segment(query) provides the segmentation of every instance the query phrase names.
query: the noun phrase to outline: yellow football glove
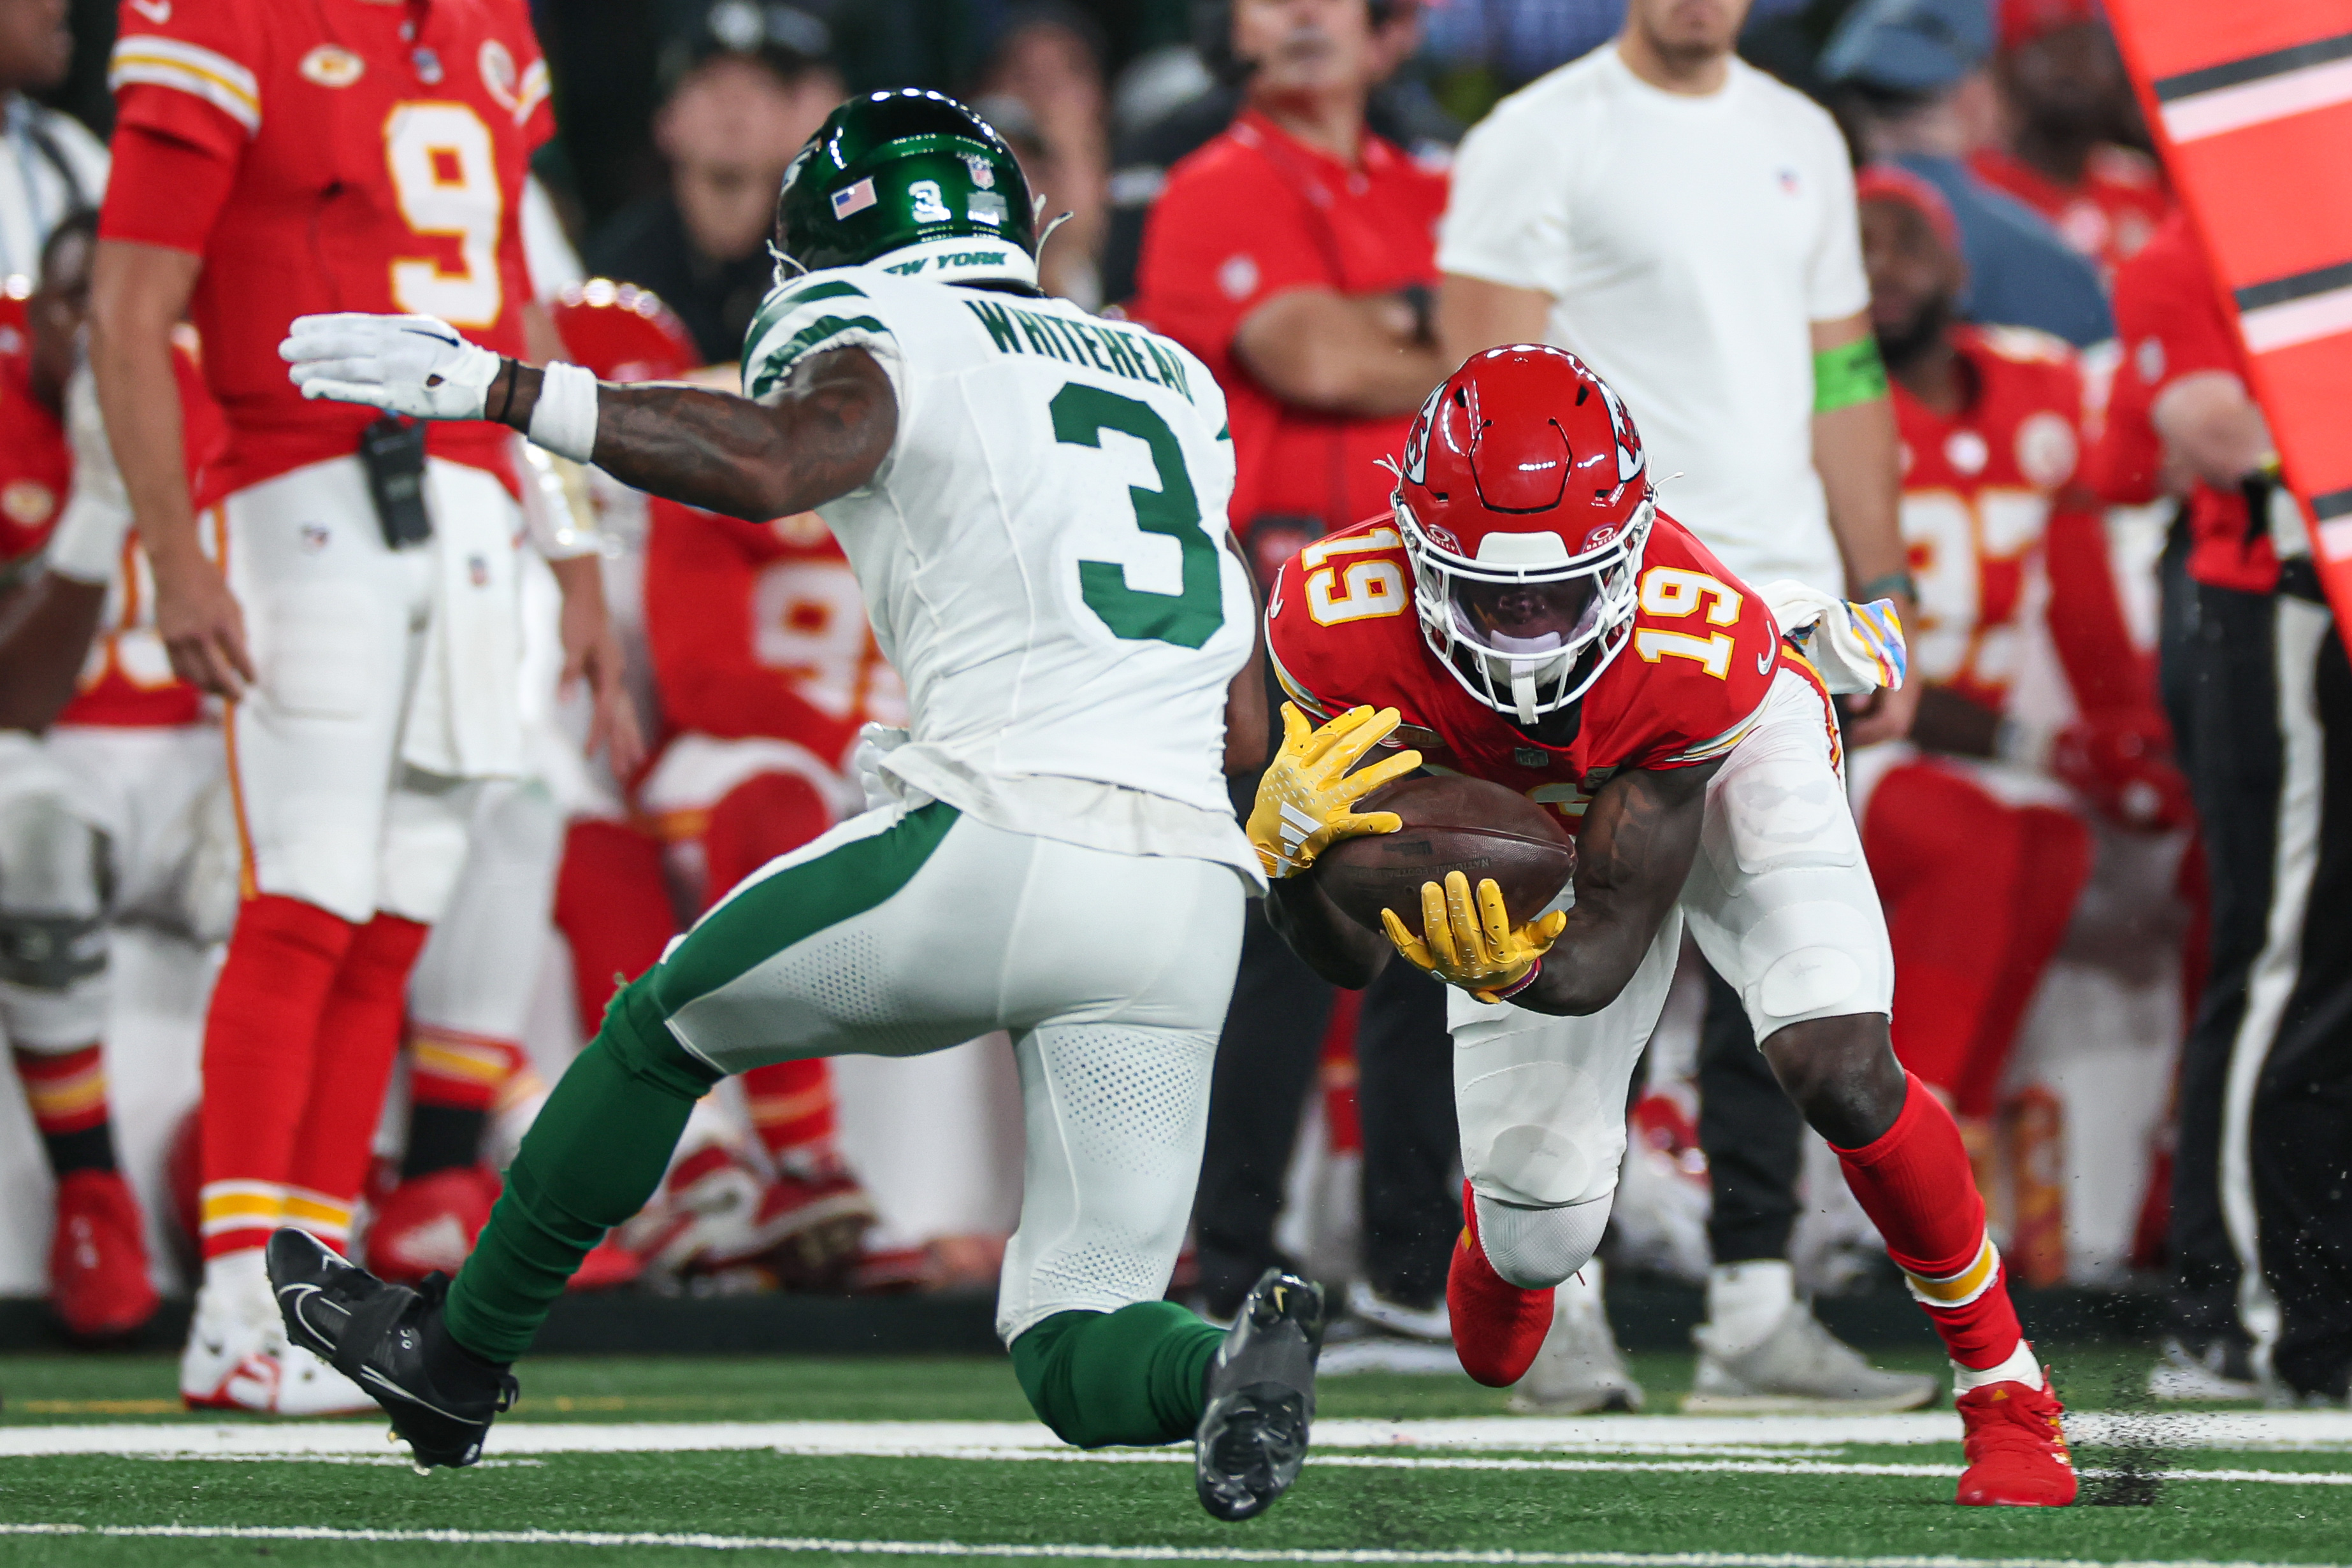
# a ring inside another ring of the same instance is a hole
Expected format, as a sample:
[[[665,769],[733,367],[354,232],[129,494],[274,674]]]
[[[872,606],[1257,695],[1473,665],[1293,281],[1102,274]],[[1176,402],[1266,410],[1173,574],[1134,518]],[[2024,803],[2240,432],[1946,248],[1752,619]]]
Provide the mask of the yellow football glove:
[[[1475,900],[1465,873],[1455,871],[1447,873],[1443,888],[1436,883],[1422,883],[1423,936],[1416,937],[1392,910],[1381,910],[1384,929],[1401,955],[1418,967],[1448,983],[1471,991],[1482,1001],[1494,1003],[1530,976],[1566,925],[1566,913],[1556,910],[1514,930],[1510,924],[1500,887],[1493,878],[1479,882]]]
[[[1399,831],[1402,820],[1393,812],[1356,813],[1352,808],[1362,796],[1421,767],[1421,753],[1409,749],[1351,774],[1348,768],[1399,726],[1398,710],[1358,706],[1313,729],[1295,705],[1286,702],[1281,708],[1285,732],[1282,745],[1262,777],[1245,831],[1271,879],[1281,880],[1309,869],[1319,853],[1339,839]]]

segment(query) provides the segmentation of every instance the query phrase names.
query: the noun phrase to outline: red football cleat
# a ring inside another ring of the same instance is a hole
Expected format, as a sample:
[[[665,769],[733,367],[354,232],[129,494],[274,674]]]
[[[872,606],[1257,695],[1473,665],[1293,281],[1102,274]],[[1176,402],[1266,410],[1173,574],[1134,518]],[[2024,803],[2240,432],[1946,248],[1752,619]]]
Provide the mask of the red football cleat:
[[[502,1186],[497,1175],[478,1166],[449,1167],[401,1183],[384,1197],[365,1237],[365,1262],[379,1279],[414,1286],[436,1270],[454,1275],[468,1256],[500,1193]]]
[[[1465,1228],[1453,1252],[1448,1276],[1446,1300],[1457,1356],[1465,1372],[1478,1383],[1497,1388],[1516,1384],[1531,1367],[1554,1321],[1554,1289],[1528,1290],[1511,1284],[1496,1273],[1479,1245],[1472,1188],[1464,1182]]]
[[[1956,1402],[1965,1427],[1964,1445],[1968,1466],[1958,1483],[1957,1502],[1966,1506],[2058,1507],[2074,1502],[2079,1487],[2061,1424],[2063,1407],[2046,1385],[2035,1389],[2017,1381],[2003,1381],[1971,1390]]]
[[[128,1335],[144,1325],[156,1312],[160,1299],[149,1278],[140,1210],[123,1177],[116,1171],[80,1170],[68,1173],[58,1183],[56,1197],[56,1221],[49,1255],[51,1302],[70,1334],[81,1340],[106,1340]]]

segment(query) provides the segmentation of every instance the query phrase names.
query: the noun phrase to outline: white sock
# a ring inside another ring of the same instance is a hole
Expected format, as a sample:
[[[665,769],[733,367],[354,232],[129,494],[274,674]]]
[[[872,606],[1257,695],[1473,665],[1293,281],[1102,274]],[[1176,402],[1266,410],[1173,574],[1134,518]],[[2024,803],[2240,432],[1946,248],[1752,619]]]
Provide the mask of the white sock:
[[[2031,1344],[2021,1340],[2019,1346],[2002,1362],[1989,1369],[1974,1370],[1953,1362],[1955,1397],[1992,1383],[2014,1380],[2038,1390],[2044,1385],[2043,1374]]]
[[[273,1294],[266,1273],[264,1249],[251,1247],[205,1260],[202,1284],[204,1292],[247,1315],[268,1315],[274,1311]]]
[[[1737,1355],[1759,1344],[1769,1336],[1795,1301],[1792,1268],[1785,1260],[1758,1260],[1711,1268],[1706,1287],[1706,1318],[1712,1347],[1721,1354]]]

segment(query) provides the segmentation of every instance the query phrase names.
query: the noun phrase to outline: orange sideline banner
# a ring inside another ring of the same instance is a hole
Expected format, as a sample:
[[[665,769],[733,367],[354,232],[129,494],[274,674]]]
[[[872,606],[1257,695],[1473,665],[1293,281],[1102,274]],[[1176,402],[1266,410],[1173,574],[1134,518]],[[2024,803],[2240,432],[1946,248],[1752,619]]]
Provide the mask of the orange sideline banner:
[[[2107,14],[2174,186],[2188,207],[2246,350],[2255,394],[2269,419],[2288,486],[2303,502],[2311,521],[2315,559],[2339,627],[2352,642],[2352,0],[2105,0]]]

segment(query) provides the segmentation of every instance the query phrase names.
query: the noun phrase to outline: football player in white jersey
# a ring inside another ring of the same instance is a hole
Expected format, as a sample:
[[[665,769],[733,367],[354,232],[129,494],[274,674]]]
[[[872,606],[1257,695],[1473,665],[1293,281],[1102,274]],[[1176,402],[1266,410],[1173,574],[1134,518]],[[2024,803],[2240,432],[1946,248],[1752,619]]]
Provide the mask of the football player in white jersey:
[[[1163,1301],[1198,1176],[1213,1048],[1234,981],[1244,896],[1264,884],[1220,773],[1256,765],[1265,732],[1249,578],[1224,519],[1234,468],[1223,395],[1199,360],[1139,327],[1101,321],[1036,290],[1033,202],[1017,162],[992,130],[953,99],[911,89],[856,98],[836,110],[789,169],[777,206],[781,281],[749,330],[740,397],[677,385],[604,385],[576,366],[528,367],[478,348],[432,319],[341,315],[297,319],[283,351],[305,392],[436,418],[494,418],[636,487],[747,519],[817,509],[847,553],[881,648],[908,687],[908,727],[873,735],[863,763],[871,809],[750,876],[621,995],[524,1141],[493,1218],[457,1281],[422,1294],[383,1284],[290,1229],[273,1239],[269,1265],[289,1330],[375,1394],[423,1464],[470,1464],[515,1385],[509,1372],[584,1253],[652,1193],[693,1102],[723,1074],[795,1056],[928,1053],[1001,1028],[1013,1033],[1026,1103],[1026,1196],[1002,1281],[997,1325],[1038,1416],[1079,1446],[1195,1440],[1199,1495],[1221,1519],[1260,1513],[1294,1479],[1305,1448],[1323,1312],[1316,1287],[1269,1270],[1226,1333]]]

